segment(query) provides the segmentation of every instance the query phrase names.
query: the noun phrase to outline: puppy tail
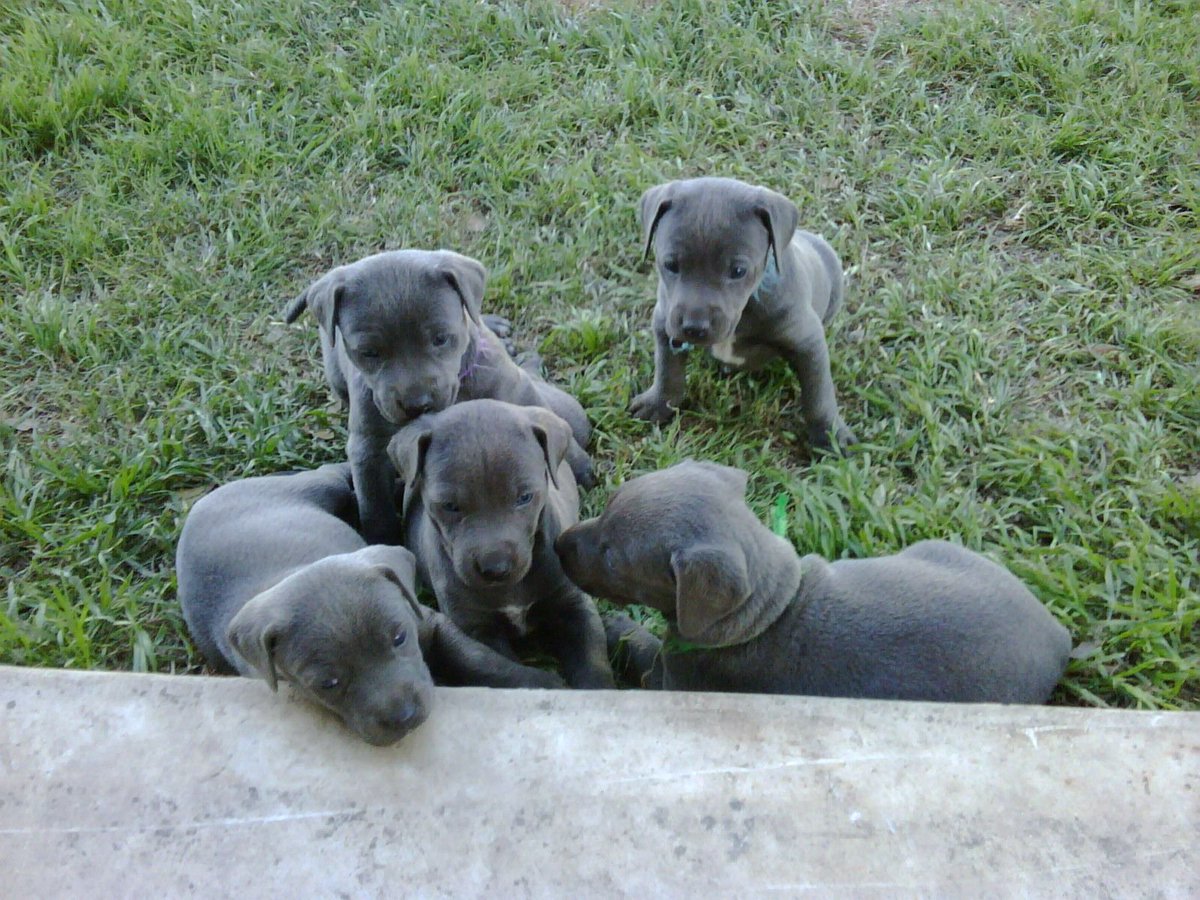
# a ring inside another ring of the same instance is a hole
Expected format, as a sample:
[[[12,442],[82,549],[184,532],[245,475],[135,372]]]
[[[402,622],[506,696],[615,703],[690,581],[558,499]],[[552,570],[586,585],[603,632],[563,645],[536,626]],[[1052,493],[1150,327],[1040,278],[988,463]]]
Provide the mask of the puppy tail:
[[[286,324],[293,324],[308,307],[308,291],[306,290],[290,303],[286,310],[284,320]]]

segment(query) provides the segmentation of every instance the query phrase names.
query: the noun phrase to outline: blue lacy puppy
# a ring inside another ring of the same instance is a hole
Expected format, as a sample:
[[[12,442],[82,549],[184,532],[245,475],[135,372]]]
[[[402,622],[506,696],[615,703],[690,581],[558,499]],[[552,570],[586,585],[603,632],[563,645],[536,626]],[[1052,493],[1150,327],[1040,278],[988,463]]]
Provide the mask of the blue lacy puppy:
[[[923,541],[892,556],[829,563],[815,554],[799,558],[792,546],[761,524],[744,502],[746,473],[725,466],[689,461],[627,482],[614,493],[602,515],[565,530],[555,546],[568,576],[586,591],[619,604],[643,604],[664,613],[669,632],[649,684],[669,689],[775,693],[938,701],[1041,703],[1047,700],[1065,668],[1071,643],[1067,632],[1012,573],[980,555],[945,541]],[[623,630],[643,660],[649,635],[628,619]]]

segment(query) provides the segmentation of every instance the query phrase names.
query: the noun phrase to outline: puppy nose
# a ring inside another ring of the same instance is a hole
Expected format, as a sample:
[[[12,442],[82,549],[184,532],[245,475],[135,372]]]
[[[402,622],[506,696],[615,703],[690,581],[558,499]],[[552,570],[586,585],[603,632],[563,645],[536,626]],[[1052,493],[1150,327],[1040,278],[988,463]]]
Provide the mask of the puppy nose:
[[[403,407],[405,414],[409,419],[414,419],[424,414],[434,411],[435,405],[432,398],[427,396],[423,396],[410,404],[405,404]]]
[[[408,700],[385,715],[381,715],[376,718],[376,724],[382,730],[394,732],[410,730],[420,724],[424,719],[424,708],[414,700]]]
[[[488,581],[503,581],[513,572],[513,564],[511,559],[498,556],[493,556],[476,560],[475,567],[480,576]]]
[[[707,339],[710,333],[710,329],[707,325],[699,324],[685,324],[682,328],[683,335],[690,341],[702,341]]]

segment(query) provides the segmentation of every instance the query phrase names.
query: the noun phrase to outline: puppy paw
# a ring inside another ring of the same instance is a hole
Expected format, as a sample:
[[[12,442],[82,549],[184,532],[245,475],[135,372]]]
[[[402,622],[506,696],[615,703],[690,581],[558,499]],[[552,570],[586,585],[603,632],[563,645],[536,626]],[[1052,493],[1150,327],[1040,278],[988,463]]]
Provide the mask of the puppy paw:
[[[571,468],[577,484],[581,489],[589,490],[597,484],[593,463],[586,453],[581,453],[580,457],[571,461]]]
[[[556,673],[542,670],[535,670],[533,674],[528,678],[528,682],[525,686],[529,688],[553,690],[564,689],[568,686],[564,679]]]
[[[661,395],[652,388],[634,398],[630,405],[630,412],[634,417],[658,424],[664,424],[672,420],[677,412],[671,407]]]
[[[851,429],[842,422],[838,422],[834,429],[810,428],[808,432],[809,447],[816,451],[843,455],[848,455],[853,445],[857,444],[857,439]]]
[[[482,323],[498,337],[503,339],[511,337],[513,332],[511,321],[502,316],[491,314],[483,314],[481,318]]]

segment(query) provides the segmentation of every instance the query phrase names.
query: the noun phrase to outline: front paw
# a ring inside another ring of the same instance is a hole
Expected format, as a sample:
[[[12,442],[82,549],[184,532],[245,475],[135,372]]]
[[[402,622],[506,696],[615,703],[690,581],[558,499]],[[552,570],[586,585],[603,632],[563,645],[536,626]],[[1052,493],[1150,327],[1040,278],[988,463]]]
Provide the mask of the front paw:
[[[513,332],[511,321],[502,316],[494,314],[482,314],[481,319],[482,323],[498,337],[503,339],[511,337]]]
[[[581,449],[576,453],[572,453],[572,458],[568,461],[577,484],[582,490],[589,490],[595,486],[597,482],[592,461],[586,452]]]
[[[652,388],[632,399],[630,406],[630,412],[634,417],[658,424],[665,424],[675,417],[676,410],[669,405],[659,392]]]
[[[844,422],[839,421],[832,429],[824,428],[810,428],[808,432],[809,445],[814,450],[842,455],[848,455],[854,445],[858,443],[856,436]]]
[[[611,670],[595,668],[576,673],[570,680],[570,686],[575,689],[590,690],[613,690],[616,686]]]
[[[526,688],[553,690],[565,689],[567,685],[563,678],[556,673],[529,667],[531,671],[530,675],[525,679],[525,683],[519,686]]]

